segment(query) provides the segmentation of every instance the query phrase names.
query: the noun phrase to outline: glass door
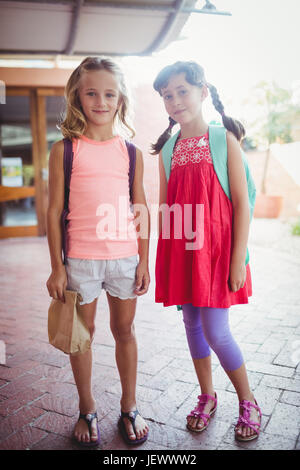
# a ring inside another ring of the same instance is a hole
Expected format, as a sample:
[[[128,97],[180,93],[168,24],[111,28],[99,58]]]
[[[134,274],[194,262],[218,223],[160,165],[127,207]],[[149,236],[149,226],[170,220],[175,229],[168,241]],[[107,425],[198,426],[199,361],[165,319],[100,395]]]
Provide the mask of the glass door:
[[[32,146],[33,148],[30,114],[30,95],[29,90],[20,89],[13,92],[8,92],[4,103],[0,107],[0,167],[1,171],[0,190],[0,238],[4,238],[12,236],[32,236],[38,234],[37,220],[35,204],[35,175],[32,157]]]
[[[57,126],[64,110],[63,88],[57,88],[53,89],[43,88],[30,89],[12,88],[7,90],[7,96],[4,104],[0,106],[0,238],[23,236],[46,235],[46,215],[48,200],[48,161],[52,143],[62,138]]]

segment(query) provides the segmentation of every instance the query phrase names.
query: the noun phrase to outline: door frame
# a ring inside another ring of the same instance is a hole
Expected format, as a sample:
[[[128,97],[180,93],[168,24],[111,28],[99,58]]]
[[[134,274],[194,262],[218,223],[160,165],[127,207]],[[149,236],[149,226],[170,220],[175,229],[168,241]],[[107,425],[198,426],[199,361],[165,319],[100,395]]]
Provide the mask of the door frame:
[[[46,97],[50,96],[64,96],[64,87],[26,87],[8,86],[6,90],[6,96],[28,96],[30,105],[30,121],[32,140],[32,161],[34,169],[34,186],[22,187],[5,187],[0,185],[0,202],[16,199],[25,198],[31,196],[35,197],[35,204],[37,219],[37,225],[25,226],[0,226],[0,238],[31,236],[46,236],[46,222],[48,199],[48,169],[47,154],[48,150],[47,139]]]

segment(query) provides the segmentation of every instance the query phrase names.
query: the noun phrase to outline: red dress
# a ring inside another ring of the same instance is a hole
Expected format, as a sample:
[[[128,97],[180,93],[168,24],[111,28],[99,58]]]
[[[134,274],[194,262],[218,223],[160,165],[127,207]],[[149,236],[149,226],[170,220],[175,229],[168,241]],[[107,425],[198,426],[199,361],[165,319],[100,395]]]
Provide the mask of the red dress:
[[[158,241],[155,273],[156,279],[155,302],[162,302],[164,306],[179,305],[191,303],[195,306],[204,307],[227,308],[235,304],[243,304],[248,303],[248,297],[252,295],[252,285],[249,263],[246,267],[246,280],[244,287],[235,292],[231,291],[229,281],[231,256],[233,241],[233,212],[232,203],[225,193],[215,172],[210,152],[208,136],[208,131],[204,136],[179,140],[176,145],[173,155],[167,191],[167,204],[169,208],[175,204],[163,220],[161,233]]]

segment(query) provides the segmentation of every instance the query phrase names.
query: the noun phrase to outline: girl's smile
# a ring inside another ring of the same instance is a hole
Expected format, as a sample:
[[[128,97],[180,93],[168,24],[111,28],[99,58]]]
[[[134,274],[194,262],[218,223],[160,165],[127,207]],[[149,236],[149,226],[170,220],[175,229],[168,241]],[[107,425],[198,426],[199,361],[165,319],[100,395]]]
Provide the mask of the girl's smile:
[[[183,109],[175,111],[174,115],[175,113],[175,116],[179,116],[177,115],[181,114],[186,111],[186,109]]]

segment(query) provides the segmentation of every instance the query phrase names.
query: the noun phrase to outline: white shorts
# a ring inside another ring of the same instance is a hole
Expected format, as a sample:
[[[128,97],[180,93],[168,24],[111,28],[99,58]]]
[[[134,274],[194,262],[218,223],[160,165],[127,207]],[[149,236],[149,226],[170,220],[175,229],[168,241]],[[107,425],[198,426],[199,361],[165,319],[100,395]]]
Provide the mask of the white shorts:
[[[103,288],[112,296],[122,299],[132,299],[137,297],[134,292],[136,279],[136,268],[138,264],[138,256],[135,255],[130,257],[113,260],[95,260],[91,259],[67,258],[66,263],[66,270],[68,282],[67,289],[78,292],[82,298],[80,305],[91,303],[94,299],[98,298]]]

